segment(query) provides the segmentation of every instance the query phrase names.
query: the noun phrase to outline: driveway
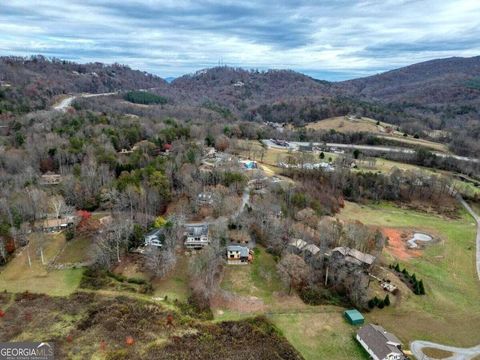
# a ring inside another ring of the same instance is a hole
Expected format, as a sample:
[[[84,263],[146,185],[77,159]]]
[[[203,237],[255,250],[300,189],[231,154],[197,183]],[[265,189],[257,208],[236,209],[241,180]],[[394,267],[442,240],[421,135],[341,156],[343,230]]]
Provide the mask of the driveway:
[[[480,356],[480,345],[470,348],[462,348],[447,346],[426,341],[413,341],[410,345],[410,350],[417,360],[427,360],[432,359],[423,353],[423,348],[431,348],[451,352],[453,355],[447,358],[442,359],[445,360],[469,360],[473,359],[477,356]]]
[[[474,211],[464,199],[459,196],[458,195],[458,199],[465,208],[471,215],[473,217],[477,224],[476,246],[476,264],[477,274],[480,281],[480,216],[474,212]]]

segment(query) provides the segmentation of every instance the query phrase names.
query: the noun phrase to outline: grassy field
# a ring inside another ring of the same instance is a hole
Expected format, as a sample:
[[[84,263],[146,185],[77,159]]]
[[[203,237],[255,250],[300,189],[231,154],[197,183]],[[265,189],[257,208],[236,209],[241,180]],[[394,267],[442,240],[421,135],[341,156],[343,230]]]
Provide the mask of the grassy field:
[[[264,313],[303,356],[306,360],[327,359],[339,360],[356,359],[367,359],[363,351],[357,344],[353,337],[356,328],[348,324],[343,317],[343,308],[335,306],[309,306],[304,304],[296,294],[289,295],[285,294],[285,289],[276,272],[276,264],[272,256],[259,246],[256,252],[253,264],[246,266],[227,266],[224,278],[221,285],[223,289],[243,297],[252,297],[260,299],[266,306],[260,311],[252,312],[239,312],[226,309],[220,311],[214,311],[216,321],[237,320],[252,316],[259,313]]]
[[[227,266],[224,275],[221,287],[226,290],[242,296],[253,296],[259,298],[266,304],[272,304],[273,300],[274,294],[283,290],[283,286],[276,272],[276,264],[272,256],[267,253],[263,247],[257,247],[255,250],[254,262],[250,265],[240,266]]]
[[[282,332],[289,342],[303,355],[306,360],[327,359],[343,360],[360,359],[368,359],[368,356],[360,346],[354,339],[354,335],[357,329],[346,322],[342,316],[341,309],[331,306],[318,306],[315,313],[305,313],[273,314],[268,317]]]
[[[178,256],[177,263],[174,270],[166,278],[162,279],[154,280],[152,284],[154,288],[154,297],[163,297],[167,296],[171,300],[177,299],[181,301],[186,301],[190,294],[190,290],[188,284],[188,262],[189,258],[183,254]]]
[[[370,225],[415,229],[438,235],[442,238],[438,244],[427,246],[420,258],[413,258],[400,264],[425,282],[427,296],[417,296],[410,294],[402,298],[399,306],[373,311],[367,315],[367,320],[381,324],[388,329],[392,329],[405,343],[418,339],[428,340],[458,346],[472,346],[480,343],[480,286],[475,271],[475,226],[472,218],[462,210],[459,220],[449,220],[429,214],[400,209],[388,204],[365,206],[347,203],[339,218],[347,220],[357,220]],[[390,256],[390,262],[398,261]]]
[[[44,262],[46,264],[55,257],[65,244],[65,239],[63,234],[39,234],[35,233],[30,235],[30,243],[23,251],[14,258],[4,267],[0,271],[0,289],[4,289],[11,292],[20,292],[27,291],[58,296],[68,295],[75,291],[80,281],[83,269],[54,270],[49,270],[46,265],[42,264],[40,253],[40,248],[43,248]],[[28,259],[30,255],[31,266],[30,267]]]
[[[444,144],[422,139],[416,139],[412,137],[404,137],[402,132],[394,130],[390,133],[385,130],[388,128],[395,128],[397,126],[382,122],[378,126],[376,120],[364,117],[360,119],[350,119],[344,116],[325,119],[305,125],[307,129],[318,130],[327,130],[334,129],[339,132],[347,133],[358,132],[366,132],[371,133],[383,138],[405,144],[422,146],[434,150],[444,152],[448,152],[448,148]]]
[[[85,262],[90,259],[90,251],[92,243],[92,239],[87,237],[77,237],[67,242],[64,248],[61,253],[56,260],[56,263],[62,264],[65,263],[76,263]]]

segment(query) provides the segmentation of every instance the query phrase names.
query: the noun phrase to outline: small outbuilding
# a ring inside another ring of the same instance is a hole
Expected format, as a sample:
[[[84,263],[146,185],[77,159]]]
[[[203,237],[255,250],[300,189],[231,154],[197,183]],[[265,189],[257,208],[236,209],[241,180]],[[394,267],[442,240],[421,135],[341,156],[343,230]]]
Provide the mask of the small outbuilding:
[[[360,325],[364,323],[364,319],[363,315],[357,310],[355,309],[345,310],[344,315],[345,317],[348,322],[353,325]]]

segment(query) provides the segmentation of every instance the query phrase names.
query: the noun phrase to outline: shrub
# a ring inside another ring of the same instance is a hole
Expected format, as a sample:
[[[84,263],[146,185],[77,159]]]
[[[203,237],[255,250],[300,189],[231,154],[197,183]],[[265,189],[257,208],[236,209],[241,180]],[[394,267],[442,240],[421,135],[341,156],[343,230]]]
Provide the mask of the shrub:
[[[69,241],[73,239],[75,235],[75,233],[73,229],[70,228],[65,231],[65,237],[66,241]]]
[[[129,283],[141,285],[146,285],[148,283],[145,279],[133,277],[131,278],[127,278],[126,282],[127,281]]]

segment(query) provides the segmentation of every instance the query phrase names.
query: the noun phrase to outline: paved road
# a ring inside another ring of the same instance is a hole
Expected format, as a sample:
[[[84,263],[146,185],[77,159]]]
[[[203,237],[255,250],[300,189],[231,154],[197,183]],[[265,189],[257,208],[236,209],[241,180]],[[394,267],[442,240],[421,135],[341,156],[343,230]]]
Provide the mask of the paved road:
[[[480,356],[480,345],[470,348],[462,348],[447,346],[426,341],[413,341],[410,345],[410,349],[414,356],[419,360],[427,360],[432,359],[423,353],[423,348],[432,348],[450,352],[454,354],[448,358],[444,358],[444,360],[469,360],[473,359],[477,356]]]
[[[459,196],[458,195],[458,199],[475,220],[477,224],[476,248],[476,262],[477,274],[480,281],[480,216],[473,211],[473,210],[465,200]]]
[[[353,149],[373,151],[412,154],[416,153],[415,149],[399,147],[381,146],[360,145],[352,144],[331,143],[309,142],[288,142],[289,146],[285,147],[279,146],[273,143],[271,140],[266,139],[261,141],[269,147],[284,149],[288,149],[297,150],[299,146],[310,146],[308,145],[320,146],[325,145],[329,147],[335,147],[341,149]],[[459,160],[478,163],[480,162],[480,159],[460,156],[451,154],[447,154],[439,152],[431,152],[439,157],[446,158],[450,157]]]
[[[53,106],[53,110],[55,110],[65,112],[71,105],[75,99],[81,97],[86,98],[102,96],[108,96],[117,94],[117,92],[112,92],[108,93],[90,94],[82,94],[72,95],[64,99],[58,103]]]

